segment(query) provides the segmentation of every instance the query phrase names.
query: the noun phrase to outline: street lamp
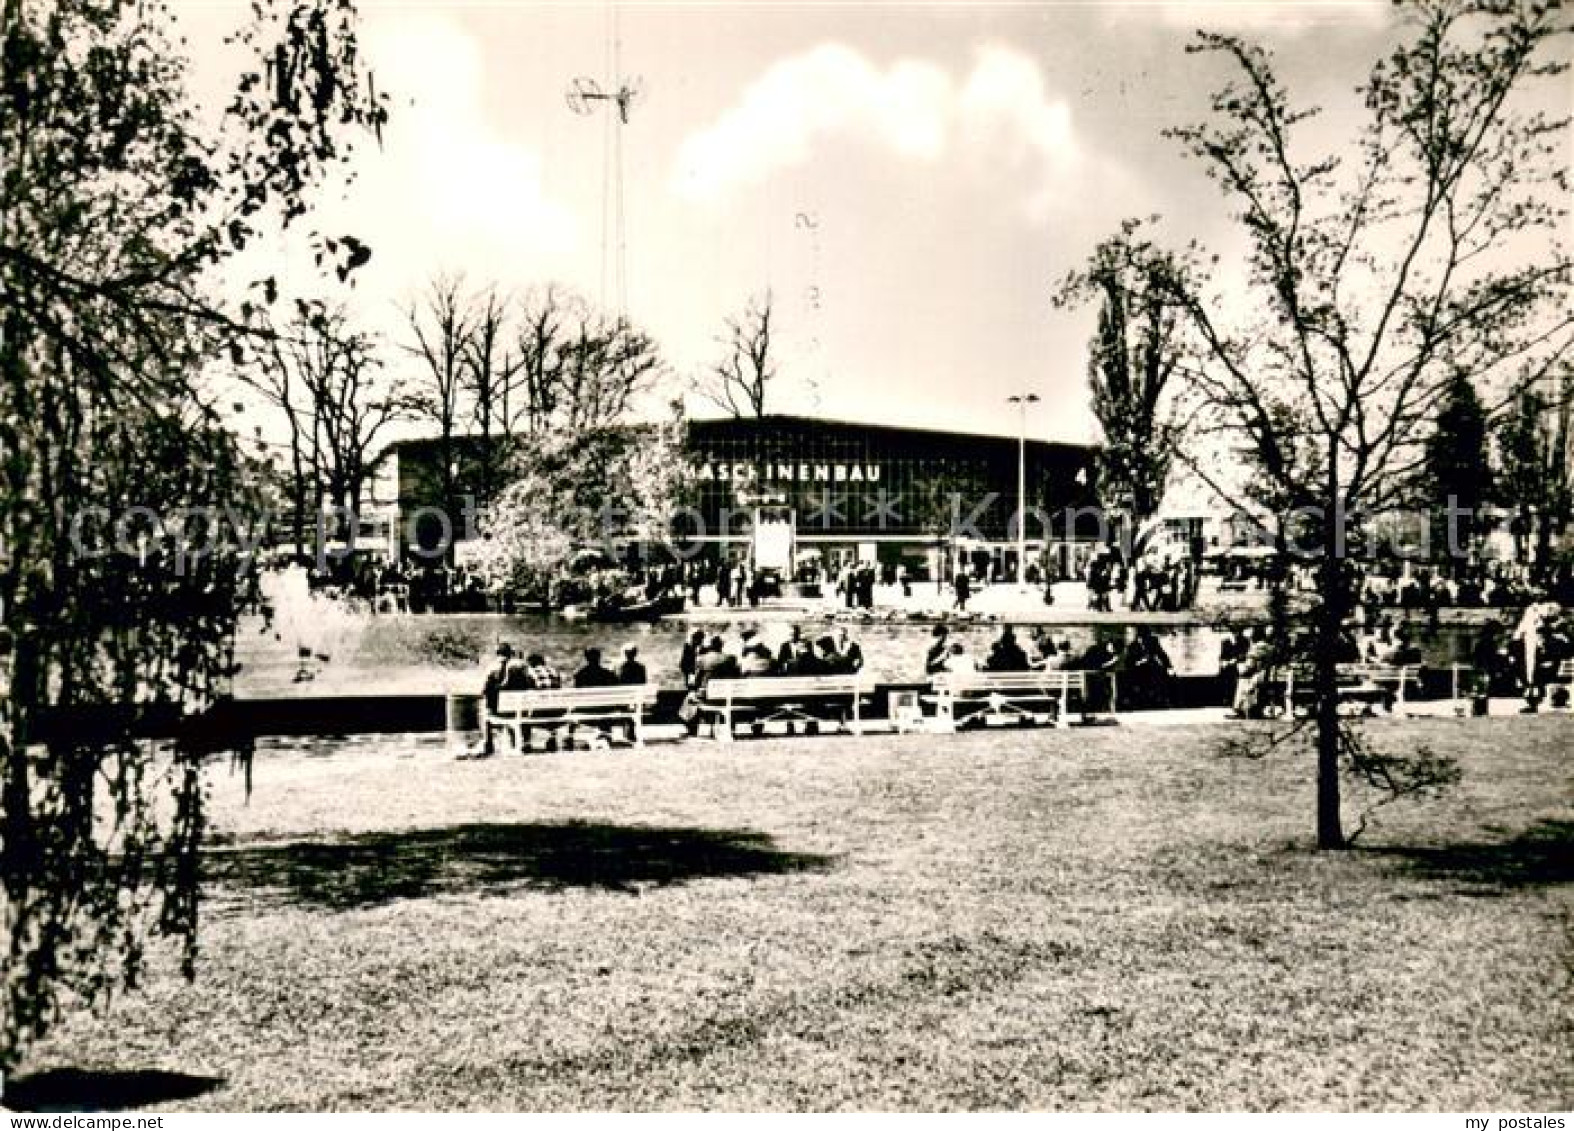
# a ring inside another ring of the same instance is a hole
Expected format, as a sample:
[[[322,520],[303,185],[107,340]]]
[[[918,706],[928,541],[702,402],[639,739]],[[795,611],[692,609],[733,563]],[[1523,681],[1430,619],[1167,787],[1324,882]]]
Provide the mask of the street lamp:
[[[1028,393],[1009,396],[1007,402],[1019,407],[1019,451],[1017,485],[1017,539],[1018,547],[1017,580],[1020,585],[1026,582],[1026,508],[1025,485],[1025,448],[1026,414],[1028,405],[1038,403],[1040,399],[1036,394]]]

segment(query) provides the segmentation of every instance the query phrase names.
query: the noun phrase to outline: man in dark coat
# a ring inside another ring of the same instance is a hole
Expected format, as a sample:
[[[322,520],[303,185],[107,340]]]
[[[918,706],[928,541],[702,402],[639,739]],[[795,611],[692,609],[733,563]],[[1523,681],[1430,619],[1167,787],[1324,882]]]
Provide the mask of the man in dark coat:
[[[497,645],[494,663],[488,667],[484,677],[482,690],[483,712],[482,724],[483,740],[480,748],[468,752],[471,757],[489,757],[495,753],[492,717],[498,709],[500,693],[505,687],[513,654],[512,646],[504,641]]]
[[[601,650],[595,646],[584,650],[585,663],[574,674],[573,685],[577,688],[590,688],[616,686],[619,682],[618,675],[602,664]]]
[[[643,685],[649,680],[645,666],[638,659],[638,649],[636,645],[630,644],[624,647],[624,660],[618,672],[618,682],[623,685]]]
[[[950,652],[949,631],[943,624],[934,628],[932,633],[933,641],[926,655],[925,662],[925,675],[932,675],[944,671]]]

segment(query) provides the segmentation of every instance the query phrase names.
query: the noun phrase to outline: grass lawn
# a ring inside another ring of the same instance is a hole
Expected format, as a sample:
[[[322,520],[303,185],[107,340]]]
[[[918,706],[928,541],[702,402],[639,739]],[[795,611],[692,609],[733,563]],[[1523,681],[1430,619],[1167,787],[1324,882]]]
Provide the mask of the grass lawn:
[[[1125,728],[664,746],[638,754],[578,754],[454,762],[432,740],[370,740],[262,753],[252,802],[223,768],[213,772],[214,878],[198,982],[188,986],[161,963],[145,988],[98,1017],[76,1015],[31,1055],[9,1098],[53,1102],[178,1097],[175,1109],[637,1108],[1569,1109],[1574,1098],[1574,718],[1374,722],[1385,742],[1428,743],[1461,759],[1465,781],[1447,800],[1387,810],[1356,852],[1312,852],[1310,756],[1285,753],[1254,764],[1214,756],[1222,728]]]

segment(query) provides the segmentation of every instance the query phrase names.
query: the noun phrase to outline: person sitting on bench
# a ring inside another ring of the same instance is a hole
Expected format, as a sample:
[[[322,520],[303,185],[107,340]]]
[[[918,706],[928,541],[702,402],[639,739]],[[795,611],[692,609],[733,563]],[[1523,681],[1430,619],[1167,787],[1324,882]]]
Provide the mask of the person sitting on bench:
[[[574,688],[595,688],[619,685],[618,675],[602,664],[601,649],[593,646],[585,649],[584,654],[585,662],[576,672],[573,678]]]
[[[776,672],[777,666],[772,657],[770,649],[759,637],[757,630],[751,628],[743,631],[741,653],[739,663],[740,674],[746,677],[770,676]]]
[[[836,642],[836,651],[839,657],[843,670],[851,675],[863,670],[864,658],[860,645],[851,639],[847,629],[844,625],[839,631]]]
[[[526,658],[526,670],[528,685],[525,689],[532,690],[546,690],[560,688],[562,684],[562,679],[556,668],[547,662],[540,652],[532,652]]]
[[[793,625],[789,639],[782,644],[777,657],[775,667],[775,674],[783,675],[814,674],[805,670],[805,666],[813,667],[813,647],[804,639],[801,625]]]
[[[679,669],[684,685],[688,687],[693,685],[698,658],[705,646],[705,632],[701,629],[694,629],[684,644],[680,655]],[[694,603],[698,604],[697,597]]]
[[[925,660],[925,674],[931,676],[945,670],[945,666],[950,654],[949,631],[945,625],[938,625],[932,631],[933,642],[928,650]]]
[[[698,704],[704,690],[711,679],[726,679],[740,676],[741,672],[736,658],[726,652],[720,635],[713,635],[703,646],[696,660],[696,667],[691,691],[680,708],[679,714],[690,734],[697,734],[701,718]]]
[[[808,650],[799,662],[794,674],[801,676],[819,676],[843,674],[850,674],[837,650],[834,638],[828,635],[817,638],[812,649]]]
[[[955,641],[950,644],[948,653],[942,671],[951,674],[961,674],[978,672],[978,667],[976,660],[968,653],[964,644],[960,641]]]
[[[617,673],[619,685],[642,685],[649,681],[646,668],[638,659],[638,646],[629,643],[623,650],[624,660]]]
[[[1014,630],[1008,625],[991,648],[986,667],[990,672],[1019,672],[1029,670],[1028,657],[1016,639]]]
[[[496,647],[494,663],[488,667],[483,680],[482,699],[483,714],[482,721],[483,740],[480,746],[467,751],[468,756],[477,758],[490,757],[495,753],[494,734],[495,727],[492,719],[498,709],[500,693],[505,689],[514,653],[511,645],[501,641]]]

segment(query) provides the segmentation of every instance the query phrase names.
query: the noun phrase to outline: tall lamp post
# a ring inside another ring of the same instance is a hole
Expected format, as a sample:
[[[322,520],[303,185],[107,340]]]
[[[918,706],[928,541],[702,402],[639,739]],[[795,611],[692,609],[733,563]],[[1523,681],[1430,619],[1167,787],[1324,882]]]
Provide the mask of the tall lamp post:
[[[1017,405],[1019,410],[1019,453],[1017,475],[1017,546],[1018,550],[1017,573],[1017,582],[1022,585],[1026,579],[1026,560],[1025,449],[1026,415],[1028,405],[1037,403],[1040,399],[1036,394],[1028,393],[1009,396],[1007,402]]]

